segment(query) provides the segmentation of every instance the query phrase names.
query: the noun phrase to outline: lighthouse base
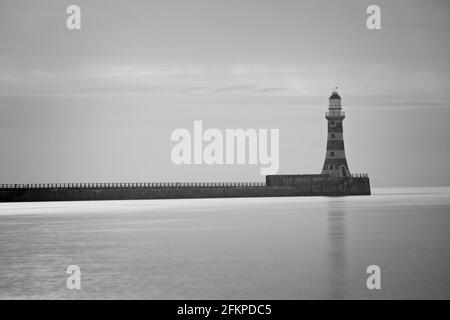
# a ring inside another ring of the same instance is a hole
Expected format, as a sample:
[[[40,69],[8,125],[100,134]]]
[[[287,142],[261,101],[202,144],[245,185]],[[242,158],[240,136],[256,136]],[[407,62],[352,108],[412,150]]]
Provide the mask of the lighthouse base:
[[[266,185],[269,187],[294,187],[296,190],[296,196],[334,196],[357,195],[371,195],[369,177],[366,175],[361,175],[345,177],[336,177],[325,174],[306,174],[304,175],[272,175],[266,176]]]

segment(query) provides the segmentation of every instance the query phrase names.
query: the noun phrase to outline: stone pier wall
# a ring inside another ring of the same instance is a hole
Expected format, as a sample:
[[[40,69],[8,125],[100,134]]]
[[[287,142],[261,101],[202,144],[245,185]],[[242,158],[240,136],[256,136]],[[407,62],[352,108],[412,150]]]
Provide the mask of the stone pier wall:
[[[169,187],[133,187],[111,188],[104,187],[98,188],[87,187],[77,188],[26,188],[0,189],[0,202],[22,202],[45,201],[69,201],[92,200],[116,200],[149,199],[169,199],[192,198],[219,198],[242,197],[271,197],[296,196],[297,190],[291,187],[278,187],[272,188],[258,186],[260,187],[187,187],[183,188]]]
[[[296,188],[298,196],[333,196],[356,195],[371,195],[369,177],[365,174],[359,174],[346,177],[335,177],[328,175],[314,174],[312,175],[274,175],[266,176],[266,185],[269,187],[277,187],[288,186]]]
[[[368,175],[353,175],[349,177],[334,177],[327,175],[272,175],[266,177],[266,183],[237,183],[233,182],[225,183],[146,183],[108,184],[98,183],[76,184],[14,185],[0,185],[0,202],[62,201],[99,200],[157,199],[204,198],[258,197],[310,196],[335,196],[358,195],[370,195],[370,185]]]

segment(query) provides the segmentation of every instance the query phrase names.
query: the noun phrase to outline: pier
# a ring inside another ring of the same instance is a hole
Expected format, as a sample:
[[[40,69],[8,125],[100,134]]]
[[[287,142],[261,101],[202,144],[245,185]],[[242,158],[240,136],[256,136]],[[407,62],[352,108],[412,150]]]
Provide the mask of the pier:
[[[329,99],[328,110],[325,114],[328,132],[326,154],[321,174],[273,175],[267,175],[264,182],[130,182],[118,183],[110,182],[46,183],[24,184],[0,184],[0,202],[59,201],[105,200],[152,199],[210,198],[253,197],[315,196],[333,196],[370,195],[370,182],[367,174],[355,174],[350,172],[346,159],[343,136],[343,121],[346,115],[342,109],[340,96],[335,89]]]
[[[260,197],[311,196],[370,195],[369,177],[364,174],[345,177],[333,177],[329,175],[316,175],[276,175],[266,176],[266,182],[145,182],[123,183],[56,183],[34,184],[0,184],[0,202],[64,201],[103,200],[159,199],[202,198]]]

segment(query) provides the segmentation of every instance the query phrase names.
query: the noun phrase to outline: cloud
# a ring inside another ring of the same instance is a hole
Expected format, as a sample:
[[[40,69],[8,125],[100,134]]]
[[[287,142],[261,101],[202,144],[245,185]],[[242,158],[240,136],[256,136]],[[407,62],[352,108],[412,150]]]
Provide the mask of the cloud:
[[[235,95],[293,97],[323,97],[336,85],[347,95],[376,97],[374,101],[380,101],[386,96],[397,96],[397,100],[409,100],[432,94],[437,99],[445,99],[448,95],[450,81],[439,72],[424,68],[405,68],[382,64],[362,65],[353,67],[322,64],[320,67],[302,67],[295,65],[247,64],[242,63],[230,65],[187,64],[129,65],[101,64],[72,65],[65,68],[37,68],[18,71],[14,66],[4,67],[0,75],[0,95],[7,96],[97,96],[151,97],[193,95],[210,96],[219,99],[226,95]]]
[[[238,85],[221,87],[216,89],[217,92],[229,92],[244,91],[248,91],[256,89],[254,85],[247,84],[249,85]]]

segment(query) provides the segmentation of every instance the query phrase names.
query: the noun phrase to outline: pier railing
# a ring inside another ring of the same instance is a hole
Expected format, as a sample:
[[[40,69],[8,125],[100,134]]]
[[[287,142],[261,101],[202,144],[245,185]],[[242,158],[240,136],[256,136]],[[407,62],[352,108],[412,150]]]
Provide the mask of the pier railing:
[[[145,188],[191,188],[195,187],[202,188],[212,188],[235,187],[247,188],[262,187],[266,187],[266,182],[134,182],[132,183],[50,183],[28,184],[0,184],[0,189],[48,189],[57,188],[59,189],[64,188],[68,189],[91,188]]]

